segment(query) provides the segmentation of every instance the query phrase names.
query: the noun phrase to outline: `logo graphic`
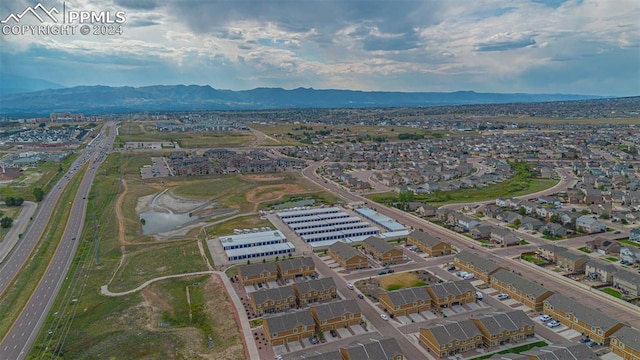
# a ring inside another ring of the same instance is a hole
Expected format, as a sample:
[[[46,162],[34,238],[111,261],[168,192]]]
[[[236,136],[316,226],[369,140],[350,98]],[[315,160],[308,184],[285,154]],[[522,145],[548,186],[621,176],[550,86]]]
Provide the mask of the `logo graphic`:
[[[25,10],[18,14],[13,14],[8,15],[6,19],[0,21],[0,23],[5,24],[12,20],[19,23],[22,18],[28,13],[30,13],[38,19],[42,24],[46,21],[38,14],[37,10],[40,10],[54,22],[57,23],[58,21],[56,17],[52,15],[54,13],[59,15],[59,11],[54,7],[48,10],[40,3],[39,3],[33,7],[29,6]]]

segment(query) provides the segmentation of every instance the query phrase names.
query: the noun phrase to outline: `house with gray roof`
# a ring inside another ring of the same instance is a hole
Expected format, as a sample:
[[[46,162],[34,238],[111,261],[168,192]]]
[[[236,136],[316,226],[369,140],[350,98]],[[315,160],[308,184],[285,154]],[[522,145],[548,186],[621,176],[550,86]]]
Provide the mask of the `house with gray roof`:
[[[432,236],[425,232],[416,230],[410,233],[407,239],[407,243],[413,245],[417,247],[422,251],[428,254],[433,257],[434,256],[449,255],[452,251],[451,244],[450,244]]]
[[[514,232],[508,229],[497,227],[492,227],[490,234],[490,241],[494,243],[498,244],[502,247],[518,245],[520,241]]]
[[[475,289],[469,280],[457,280],[455,281],[451,281],[432,284],[426,287],[427,292],[431,298],[431,308],[439,310],[444,307],[450,307],[454,305],[460,305],[475,302],[476,300],[476,293]]]
[[[309,309],[292,312],[276,316],[265,318],[263,324],[265,334],[272,346],[279,345],[283,345],[288,342],[297,341],[311,337],[315,333],[316,323]]]
[[[262,289],[248,294],[250,303],[256,314],[272,313],[274,312],[285,311],[291,308],[295,308],[297,304],[297,298],[292,285],[284,286],[266,289]]]
[[[316,302],[331,300],[337,297],[337,287],[332,277],[328,277],[305,281],[296,282],[292,285],[300,305]]]
[[[328,254],[342,267],[347,270],[362,269],[369,267],[368,260],[366,256],[360,252],[356,250],[350,245],[340,241],[338,241],[331,245],[328,249]]]
[[[596,360],[600,359],[589,347],[581,343],[568,343],[566,344],[554,344],[543,347],[535,348],[522,352],[521,355],[526,355],[528,360],[561,360],[568,359],[579,360]]]
[[[238,272],[238,277],[242,284],[245,286],[268,282],[272,281],[276,281],[278,274],[278,270],[276,264],[271,262],[261,263],[251,264],[239,267]]]
[[[583,305],[580,301],[556,293],[544,300],[543,312],[559,322],[601,344],[608,344],[611,335],[624,326],[621,322],[601,312]]]
[[[616,266],[608,262],[602,260],[596,259],[590,259],[585,266],[585,280],[596,281],[607,283],[611,283],[613,280],[613,275],[619,270]]]
[[[635,272],[630,271],[625,269],[621,269],[613,275],[612,278],[613,286],[620,290],[625,296],[634,297],[640,296],[640,274]]]
[[[425,328],[420,328],[420,341],[428,347],[432,354],[442,357],[463,353],[477,348],[483,345],[483,335],[471,319],[466,319],[462,321],[431,325]]]
[[[315,265],[312,257],[300,257],[296,258],[293,258],[277,262],[276,264],[278,269],[279,277],[284,280],[289,279],[293,279],[298,276],[309,276],[315,273]]]
[[[475,324],[483,335],[483,341],[486,346],[491,347],[502,345],[506,343],[522,341],[535,335],[534,328],[534,323],[521,309],[512,311],[487,315],[471,319]]]
[[[620,329],[611,335],[610,348],[612,352],[626,360],[640,359],[640,331],[637,329],[625,326]]]
[[[520,227],[527,230],[538,230],[545,225],[544,224],[543,222],[537,219],[527,216],[522,219],[521,220]]]
[[[471,272],[475,275],[475,277],[482,280],[486,283],[490,283],[490,276],[497,271],[502,268],[494,262],[490,260],[467,251],[462,251],[454,257],[454,265],[464,271]]]
[[[310,308],[312,314],[319,328],[324,331],[328,331],[332,329],[343,328],[349,326],[360,324],[362,315],[356,301],[352,299],[336,301],[318,305],[315,305]]]
[[[547,223],[538,230],[547,236],[558,237],[566,236],[567,234],[566,228],[559,224],[551,222]]]
[[[379,295],[380,305],[390,314],[396,316],[405,315],[413,313],[417,313],[423,311],[429,311],[431,307],[432,298],[426,290],[427,286],[404,288],[392,291],[384,292]]]
[[[593,217],[584,215],[586,216],[581,216],[576,219],[576,223],[575,225],[577,230],[582,229],[586,233],[590,234],[604,232],[606,231],[606,224],[599,221]]]
[[[569,250],[564,250],[566,251],[561,251],[556,254],[556,265],[568,271],[575,273],[584,273],[585,271],[586,265],[590,258],[587,255]]]
[[[632,241],[639,243],[640,243],[640,227],[636,228],[635,228],[630,231],[629,240]]]
[[[358,343],[342,347],[339,348],[344,360],[406,360],[404,353],[395,339],[390,337],[377,340],[375,338],[365,342],[358,342]]]
[[[383,264],[391,264],[399,262],[403,260],[403,250],[396,246],[392,245],[385,240],[374,236],[370,236],[365,239],[362,243],[362,250],[366,253],[370,254],[377,260]]]
[[[539,284],[524,278],[507,269],[501,269],[493,274],[490,281],[491,287],[503,293],[510,295],[513,299],[518,301],[532,309],[540,311],[543,307],[543,301],[554,293]]]

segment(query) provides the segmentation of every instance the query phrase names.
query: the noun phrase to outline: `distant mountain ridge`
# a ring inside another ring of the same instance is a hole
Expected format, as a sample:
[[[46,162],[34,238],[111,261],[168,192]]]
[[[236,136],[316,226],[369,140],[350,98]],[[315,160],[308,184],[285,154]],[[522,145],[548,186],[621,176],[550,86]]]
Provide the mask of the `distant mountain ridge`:
[[[3,73],[0,73],[0,96],[12,94],[38,91],[48,89],[57,89],[65,87],[56,83],[41,79],[32,78],[26,77]]]
[[[159,85],[142,87],[81,86],[67,88],[42,90],[33,92],[13,94],[1,94],[0,99],[0,114],[47,114],[54,112],[110,113],[144,111],[230,110],[248,110],[302,108],[348,108],[426,106],[507,103],[521,103],[597,99],[603,97],[597,96],[564,94],[488,93],[479,93],[472,91],[442,92],[401,92],[338,90],[318,90],[311,88],[298,88],[290,90],[279,88],[259,88],[237,91],[215,89],[210,86],[188,85]]]

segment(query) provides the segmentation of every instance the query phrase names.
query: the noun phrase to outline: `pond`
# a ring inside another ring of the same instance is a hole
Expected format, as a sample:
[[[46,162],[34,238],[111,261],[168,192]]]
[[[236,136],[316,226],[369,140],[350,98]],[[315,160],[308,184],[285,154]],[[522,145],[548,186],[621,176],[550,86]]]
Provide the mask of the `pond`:
[[[140,218],[142,223],[142,232],[144,235],[148,235],[160,233],[176,229],[177,228],[190,221],[197,219],[197,217],[190,217],[189,214],[178,214],[150,211],[149,211],[140,214]]]

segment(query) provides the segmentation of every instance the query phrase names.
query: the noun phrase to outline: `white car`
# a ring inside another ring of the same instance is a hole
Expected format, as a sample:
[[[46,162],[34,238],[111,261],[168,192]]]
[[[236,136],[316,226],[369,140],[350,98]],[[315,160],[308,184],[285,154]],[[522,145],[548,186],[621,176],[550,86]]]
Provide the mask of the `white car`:
[[[390,318],[385,314],[381,314],[381,318],[386,321]]]
[[[549,328],[553,328],[561,325],[560,322],[559,322],[555,320],[548,322],[547,325]]]
[[[507,294],[501,293],[497,295],[497,299],[502,300],[508,299],[511,297]]]
[[[551,316],[545,314],[545,315],[540,316],[540,321],[545,322],[552,320],[553,320]]]
[[[350,283],[347,283],[347,288],[351,290],[352,290],[354,289],[354,285]]]

